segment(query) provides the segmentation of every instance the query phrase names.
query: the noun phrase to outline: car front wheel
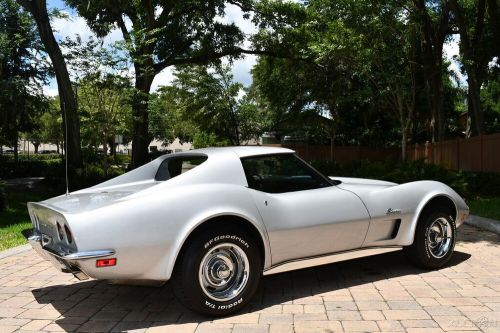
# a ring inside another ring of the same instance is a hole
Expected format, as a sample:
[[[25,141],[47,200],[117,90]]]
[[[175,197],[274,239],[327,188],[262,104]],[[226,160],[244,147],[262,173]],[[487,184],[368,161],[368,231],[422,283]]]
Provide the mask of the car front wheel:
[[[431,212],[423,212],[419,220],[415,233],[414,241],[412,245],[405,248],[405,251],[409,259],[415,264],[420,267],[433,269],[442,267],[449,261],[453,253],[456,237],[456,227],[455,222],[450,213],[444,209],[438,209]]]
[[[197,312],[212,316],[222,316],[238,311],[248,303],[256,290],[262,273],[262,261],[257,242],[247,235],[238,230],[224,230],[220,227],[208,232],[200,233],[190,239],[177,264],[173,279],[173,290],[179,300],[187,307]]]

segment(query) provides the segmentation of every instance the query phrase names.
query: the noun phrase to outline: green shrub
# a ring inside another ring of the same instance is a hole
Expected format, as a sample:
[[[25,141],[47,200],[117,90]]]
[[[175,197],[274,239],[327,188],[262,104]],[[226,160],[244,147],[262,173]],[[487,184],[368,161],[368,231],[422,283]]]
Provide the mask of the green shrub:
[[[428,164],[422,161],[408,162],[406,163],[390,160],[382,162],[354,161],[349,163],[341,164],[330,161],[313,161],[311,164],[320,171],[325,174],[331,176],[368,178],[384,180],[400,183],[404,183],[421,180],[433,180],[442,182],[450,186],[463,196],[468,195],[470,191],[476,192],[481,190],[479,187],[469,188],[469,178],[463,173],[432,164]],[[500,174],[494,174],[494,178],[500,182]],[[477,179],[483,179],[482,175]]]
[[[495,197],[500,197],[500,173],[488,172],[463,172],[469,186],[469,191],[476,194]]]
[[[36,154],[30,153],[32,154],[25,154],[23,153],[18,155],[18,161],[22,162],[27,161],[37,161],[50,160],[57,159],[61,158],[61,155],[57,154]],[[0,156],[0,161],[7,162],[14,162],[15,158],[14,154],[3,154],[1,155]]]
[[[5,189],[5,185],[4,183],[0,181],[0,213],[8,207],[7,196]]]
[[[109,167],[106,174],[105,173],[103,167],[99,164],[86,164],[83,169],[76,172],[72,170],[69,171],[69,191],[74,191],[93,186],[100,183],[120,175],[125,172],[123,168],[115,167]],[[46,175],[45,183],[50,186],[58,192],[63,192],[66,190],[64,165],[60,165],[58,168],[53,168],[51,172]]]
[[[110,163],[118,165],[122,165],[131,164],[131,155],[119,154],[115,155],[117,156],[110,156]]]
[[[45,176],[46,171],[54,166],[62,163],[60,158],[55,159],[37,160],[21,160],[16,164],[13,160],[0,159],[0,178],[10,178],[33,177],[40,177]]]

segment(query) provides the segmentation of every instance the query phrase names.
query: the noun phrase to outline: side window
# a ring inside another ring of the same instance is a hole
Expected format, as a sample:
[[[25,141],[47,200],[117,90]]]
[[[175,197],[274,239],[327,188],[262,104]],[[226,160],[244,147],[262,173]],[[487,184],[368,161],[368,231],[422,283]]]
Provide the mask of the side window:
[[[242,163],[249,187],[253,189],[269,193],[281,193],[306,190],[325,187],[333,185],[329,181],[293,154],[282,154],[278,155],[260,156],[243,158]]]
[[[167,158],[163,161],[159,167],[154,180],[161,181],[165,181],[175,177],[188,171],[203,163],[203,162],[207,160],[207,156],[199,155],[189,155],[185,156],[182,156]]]

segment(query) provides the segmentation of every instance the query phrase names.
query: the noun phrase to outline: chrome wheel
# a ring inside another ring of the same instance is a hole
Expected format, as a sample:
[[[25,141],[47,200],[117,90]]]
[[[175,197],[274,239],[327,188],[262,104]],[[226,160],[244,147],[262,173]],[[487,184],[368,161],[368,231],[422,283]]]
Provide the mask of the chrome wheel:
[[[211,299],[222,302],[230,300],[238,296],[247,284],[249,275],[249,264],[247,256],[243,250],[237,245],[230,243],[223,243],[214,247],[205,255],[201,261],[199,269],[199,279],[200,285],[204,293]]]
[[[450,223],[445,217],[440,217],[432,222],[428,230],[427,239],[427,244],[429,252],[433,257],[438,259],[443,257],[449,252],[452,242],[453,231],[452,227]]]

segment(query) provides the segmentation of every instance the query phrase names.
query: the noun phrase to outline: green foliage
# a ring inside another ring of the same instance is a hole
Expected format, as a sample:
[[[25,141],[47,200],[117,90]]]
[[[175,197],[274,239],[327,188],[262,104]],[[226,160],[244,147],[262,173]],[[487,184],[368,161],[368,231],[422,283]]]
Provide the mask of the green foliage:
[[[488,75],[488,79],[481,90],[481,102],[484,109],[485,123],[486,131],[489,133],[496,133],[500,132],[500,66],[497,65],[490,69]]]
[[[426,163],[422,161],[409,162],[405,163],[398,161],[387,160],[383,162],[357,161],[343,164],[339,164],[333,161],[312,161],[312,165],[317,169],[326,175],[344,177],[354,177],[386,180],[398,183],[403,183],[420,180],[433,180],[442,182],[450,186],[463,196],[472,197],[476,195],[500,197],[500,173],[490,172],[462,172],[451,170],[441,166]]]
[[[18,155],[18,161],[22,162],[39,161],[50,160],[54,160],[61,159],[61,156],[57,154],[24,154],[24,153]],[[0,161],[9,163],[13,163],[15,161],[14,156],[13,154],[2,154],[4,155],[0,155]]]
[[[210,147],[218,147],[227,146],[231,145],[229,141],[227,140],[221,140],[218,136],[213,133],[207,133],[198,131],[194,134],[192,143],[195,149]]]
[[[500,173],[494,172],[463,172],[468,184],[468,188],[471,193],[475,193],[479,195],[500,197]]]
[[[447,169],[440,166],[425,163],[421,161],[403,163],[399,161],[388,160],[383,162],[356,161],[344,164],[340,164],[330,161],[313,161],[312,164],[316,169],[329,176],[350,177],[367,178],[384,180],[399,183],[404,183],[421,180],[433,180],[442,182],[448,185],[462,195],[470,195],[472,191],[479,194],[483,189],[469,185],[468,179],[471,175]],[[500,174],[495,174],[496,179],[500,182]]]
[[[154,138],[162,141],[166,144],[171,144],[177,137],[182,142],[192,142],[193,136],[197,131],[196,126],[192,120],[184,116],[184,110],[178,98],[178,91],[176,87],[172,86],[161,86],[157,93],[153,93],[150,98],[149,109],[149,133]]]
[[[359,144],[361,140],[371,143],[376,142],[381,145],[393,138],[397,132],[386,130],[396,125],[401,129],[400,134],[406,142],[415,110],[415,99],[416,91],[415,81],[416,61],[413,41],[418,38],[415,26],[409,18],[404,5],[397,2],[363,1],[340,1],[333,3],[323,0],[313,0],[304,5],[305,19],[297,24],[276,30],[270,35],[259,38],[280,39],[295,38],[294,52],[305,55],[307,60],[260,58],[252,73],[254,78],[253,87],[259,97],[259,102],[275,111],[275,123],[277,130],[283,119],[297,117],[301,112],[313,110],[319,114],[326,114],[332,121],[325,137],[332,140],[341,139],[345,142]],[[349,139],[343,138],[348,133]]]
[[[477,197],[467,202],[470,208],[471,214],[491,219],[500,220],[500,198],[487,198]]]
[[[26,243],[26,240],[20,231],[33,227],[32,226],[26,204],[31,201],[41,201],[53,195],[53,193],[49,190],[45,190],[43,194],[32,191],[23,192],[17,191],[13,191],[9,193],[9,207],[3,211],[0,210],[0,251]]]
[[[225,21],[227,5],[234,4],[240,7],[245,14],[245,18],[249,18],[249,12],[253,10],[254,4],[253,0],[244,0],[236,2],[224,0],[192,1],[122,1],[118,3],[109,1],[73,0],[66,0],[67,4],[76,10],[87,22],[92,30],[100,37],[107,35],[116,27],[120,28],[124,41],[120,44],[129,55],[135,71],[135,89],[132,98],[134,139],[133,162],[135,167],[147,162],[147,144],[151,138],[148,120],[148,108],[150,89],[155,76],[164,69],[173,66],[213,63],[226,56],[232,59],[238,58],[242,53],[250,52],[242,48],[246,37],[239,27],[230,20]]]
[[[49,100],[49,107],[41,116],[38,123],[39,127],[38,130],[31,134],[37,134],[39,138],[39,141],[46,143],[50,143],[58,145],[62,147],[64,139],[62,127],[63,122],[61,112],[59,108],[59,98],[53,98]],[[32,135],[28,135],[27,138],[33,140]]]
[[[57,172],[64,175],[64,171],[62,162],[60,158],[52,159],[45,159],[21,160],[16,163],[11,157],[5,158],[5,156],[0,156],[0,178],[10,178],[33,177],[43,177],[52,172]],[[33,155],[37,157],[41,155]]]
[[[181,67],[175,73],[176,78],[170,87],[162,87],[151,103],[151,114],[154,118],[150,126],[150,132],[156,137],[170,142],[177,137],[184,141],[193,141],[196,147],[211,145],[239,145],[253,139],[257,139],[264,131],[267,126],[268,114],[262,109],[257,108],[240,83],[235,83],[229,67],[216,65],[212,67]]]
[[[115,177],[121,175],[126,171],[124,166],[112,165],[105,169],[102,164],[94,162],[95,163],[85,163],[83,169],[78,171],[77,175],[72,175],[69,182],[69,189],[71,192],[90,187]],[[61,164],[51,166],[46,168],[44,174],[45,178],[44,183],[48,185],[58,193],[62,193],[66,191],[64,166],[61,162]]]
[[[17,145],[20,131],[33,131],[36,127],[36,119],[38,115],[46,106],[41,87],[46,81],[48,74],[48,66],[43,55],[43,48],[36,32],[36,25],[27,12],[21,9],[19,5],[13,0],[1,0],[0,5],[0,111],[0,144],[13,147]]]
[[[114,74],[93,73],[85,77],[81,80],[78,95],[80,104],[82,135],[82,141],[85,146],[96,147],[100,145],[106,148],[115,143],[115,135],[121,135],[127,138],[130,134],[132,115],[129,102],[130,92],[130,87],[127,79]]]

